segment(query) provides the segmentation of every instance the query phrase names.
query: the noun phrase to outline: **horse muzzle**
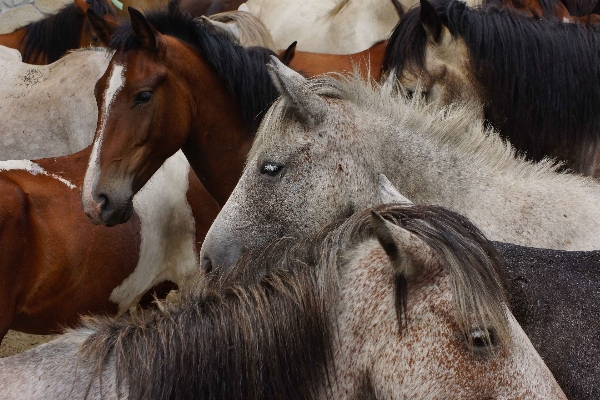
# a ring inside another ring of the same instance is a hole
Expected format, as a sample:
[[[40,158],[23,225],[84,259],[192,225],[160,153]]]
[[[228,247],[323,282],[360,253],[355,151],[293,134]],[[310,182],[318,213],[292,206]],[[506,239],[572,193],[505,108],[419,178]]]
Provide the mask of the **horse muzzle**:
[[[133,213],[133,204],[132,200],[133,196],[126,196],[124,200],[119,201],[114,196],[110,196],[104,193],[100,193],[96,195],[87,196],[82,199],[83,210],[93,223],[99,225],[104,225],[109,227],[127,222],[131,217]]]

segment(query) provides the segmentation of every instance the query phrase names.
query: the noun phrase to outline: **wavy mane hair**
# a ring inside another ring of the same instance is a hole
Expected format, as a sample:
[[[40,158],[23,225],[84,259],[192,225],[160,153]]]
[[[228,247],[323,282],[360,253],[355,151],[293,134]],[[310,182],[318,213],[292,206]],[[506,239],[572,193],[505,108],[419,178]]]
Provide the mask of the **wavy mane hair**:
[[[26,32],[20,43],[24,46],[23,57],[23,61],[34,61],[43,54],[43,63],[52,63],[56,61],[69,50],[78,48],[85,20],[85,16],[78,9],[75,4],[69,4],[62,8],[55,14],[35,22],[28,24],[25,28]],[[101,16],[109,15],[116,16],[114,9],[110,6],[106,0],[89,0],[90,8]]]
[[[254,43],[259,46],[269,49],[275,52],[278,51],[271,34],[267,27],[257,18],[248,12],[238,11],[228,11],[209,16],[208,19],[224,23],[234,22],[238,27],[240,32],[240,36],[239,40],[241,45],[245,43]]]
[[[266,64],[275,53],[271,51],[260,47],[250,48],[244,48],[235,43],[231,42],[229,36],[218,33],[213,26],[194,19],[190,14],[179,10],[177,1],[171,1],[167,11],[157,11],[149,12],[145,16],[149,23],[162,34],[172,36],[197,49],[213,68],[226,87],[239,101],[242,111],[244,120],[249,123],[258,124],[262,115],[271,104],[279,95],[268,74]],[[126,21],[117,28],[112,37],[109,47],[119,51],[129,51],[142,46],[132,33],[130,21]]]
[[[253,399],[312,399],[320,397],[335,377],[333,354],[336,302],[339,297],[338,277],[357,245],[374,237],[370,225],[370,209],[330,225],[317,234],[301,239],[286,238],[276,242],[260,253],[243,257],[225,277],[213,273],[197,293],[184,294],[177,305],[159,302],[162,311],[118,318],[89,320],[87,328],[93,332],[83,344],[80,356],[98,366],[98,375],[108,360],[114,360],[119,388],[132,399],[236,398]],[[464,217],[439,207],[404,205],[387,205],[374,208],[385,218],[416,234],[442,256],[451,276],[459,326],[466,333],[475,324],[493,327],[500,341],[508,342],[508,323],[504,308],[505,298],[498,271],[502,259],[484,235]],[[409,300],[404,276],[397,276],[395,282],[397,316],[401,328]]]
[[[540,160],[553,149],[569,144],[589,142],[592,146],[600,137],[600,27],[592,24],[564,23],[555,19],[541,19],[505,11],[493,6],[473,9],[461,1],[435,1],[434,6],[442,22],[449,30],[452,36],[465,41],[470,62],[468,68],[472,71],[479,86],[483,89],[485,117],[520,149],[527,149],[533,159]],[[419,72],[425,69],[425,53],[427,45],[427,35],[420,21],[420,7],[409,11],[397,26],[390,37],[384,60],[384,69],[389,70]]]

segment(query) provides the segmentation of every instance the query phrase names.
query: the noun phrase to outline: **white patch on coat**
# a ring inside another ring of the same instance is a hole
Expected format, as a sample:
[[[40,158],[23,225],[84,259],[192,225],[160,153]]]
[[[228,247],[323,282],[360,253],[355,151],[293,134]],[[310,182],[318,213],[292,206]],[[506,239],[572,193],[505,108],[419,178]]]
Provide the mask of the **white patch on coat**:
[[[167,160],[163,165],[134,197],[133,202],[135,210],[140,217],[141,231],[141,242],[139,260],[134,272],[128,277],[111,293],[110,300],[118,304],[120,313],[125,311],[132,305],[147,291],[156,284],[168,279],[181,287],[192,274],[200,269],[195,249],[195,221],[186,196],[189,185],[188,176],[190,166],[182,151],[178,152]]]
[[[35,163],[29,160],[10,160],[8,161],[0,161],[0,171],[17,170],[23,170],[27,171],[33,175],[42,174],[53,178],[61,182],[71,189],[76,189],[76,185],[65,179],[55,174],[46,172],[42,167]]]
[[[83,190],[84,196],[84,202],[89,202],[94,203],[92,193],[97,183],[100,170],[99,163],[100,150],[102,145],[104,131],[107,119],[107,115],[114,100],[124,85],[125,81],[124,73],[126,69],[124,65],[115,63],[108,78],[109,82],[103,96],[101,120],[99,132],[93,146],[84,180]]]

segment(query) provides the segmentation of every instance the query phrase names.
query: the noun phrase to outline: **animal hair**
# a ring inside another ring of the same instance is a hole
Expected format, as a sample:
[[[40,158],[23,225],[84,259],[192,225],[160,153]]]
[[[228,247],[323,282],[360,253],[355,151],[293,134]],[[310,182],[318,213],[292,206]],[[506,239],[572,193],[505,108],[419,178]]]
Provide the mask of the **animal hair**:
[[[508,12],[497,7],[470,8],[462,1],[439,1],[434,3],[438,15],[453,37],[463,39],[468,49],[469,68],[475,75],[478,87],[482,88],[486,104],[484,108],[486,118],[519,149],[528,150],[528,156],[535,160],[540,160],[560,147],[590,141],[590,146],[598,140],[600,129],[600,28],[592,24],[564,23],[556,19],[542,19],[526,16],[517,12]],[[390,38],[384,59],[384,69],[389,70],[395,68],[398,73],[413,72],[417,77],[425,67],[425,53],[427,45],[427,35],[421,23],[418,7],[409,11],[396,27]]]
[[[248,43],[252,43],[258,46],[269,49],[274,52],[278,51],[270,32],[266,26],[258,19],[248,12],[236,11],[228,11],[209,16],[209,19],[219,22],[226,23],[234,22],[240,30],[240,36],[239,40],[241,44]]]
[[[542,15],[536,17],[553,18],[554,16],[554,12],[556,5],[561,4],[559,0],[536,0],[542,10]],[[488,6],[493,5],[498,7],[502,7],[508,0],[486,0],[483,5]],[[525,7],[527,3],[523,0],[513,0],[513,3],[518,7]],[[514,10],[510,9],[509,12]],[[518,12],[518,9],[514,11]]]
[[[277,97],[278,93],[271,81],[267,71],[266,64],[275,53],[261,48],[252,48],[246,49],[230,41],[228,36],[219,34],[212,25],[204,23],[200,20],[196,20],[188,13],[181,11],[177,6],[177,0],[169,4],[168,10],[153,11],[146,14],[146,18],[151,25],[162,34],[172,36],[188,44],[201,52],[203,57],[214,69],[217,75],[224,83],[226,87],[239,101],[244,121],[250,124],[257,124],[265,111]],[[130,21],[126,21],[117,28],[111,39],[109,47],[115,50],[125,52],[141,47],[140,43],[133,34]]]
[[[56,13],[38,21],[33,22],[25,26],[25,34],[21,40],[23,47],[23,61],[28,62],[34,62],[42,54],[42,62],[47,63],[52,63],[56,61],[69,50],[79,47],[81,34],[85,20],[85,16],[81,13],[75,4],[70,4],[65,6]],[[90,0],[89,4],[91,9],[101,16],[107,15],[116,16],[115,12],[106,0]]]

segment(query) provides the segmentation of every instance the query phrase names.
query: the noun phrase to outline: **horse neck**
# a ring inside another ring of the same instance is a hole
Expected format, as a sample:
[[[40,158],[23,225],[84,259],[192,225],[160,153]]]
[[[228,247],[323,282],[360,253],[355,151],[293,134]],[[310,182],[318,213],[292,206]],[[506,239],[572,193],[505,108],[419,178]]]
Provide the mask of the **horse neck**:
[[[201,62],[201,67],[188,77],[189,88],[199,87],[203,90],[194,90],[192,94],[196,108],[193,112],[193,119],[190,133],[187,140],[182,149],[192,168],[207,190],[220,206],[224,205],[240,177],[244,166],[247,154],[253,142],[255,129],[243,120],[242,112],[238,100],[227,89],[210,66]]]
[[[403,195],[415,203],[439,205],[461,213],[470,219],[491,239],[528,246],[572,250],[590,250],[597,247],[600,243],[593,232],[600,228],[597,215],[599,211],[594,206],[600,199],[600,191],[592,181],[575,176],[544,171],[544,167],[533,165],[517,159],[497,142],[491,143],[492,139],[484,138],[478,146],[442,144],[421,134],[374,122],[369,138],[379,137],[376,157],[381,161],[378,172],[384,173]]]
[[[19,50],[23,55],[24,39],[26,32],[26,28],[22,27],[12,32],[0,35],[0,45]],[[25,62],[26,60],[22,60]]]

